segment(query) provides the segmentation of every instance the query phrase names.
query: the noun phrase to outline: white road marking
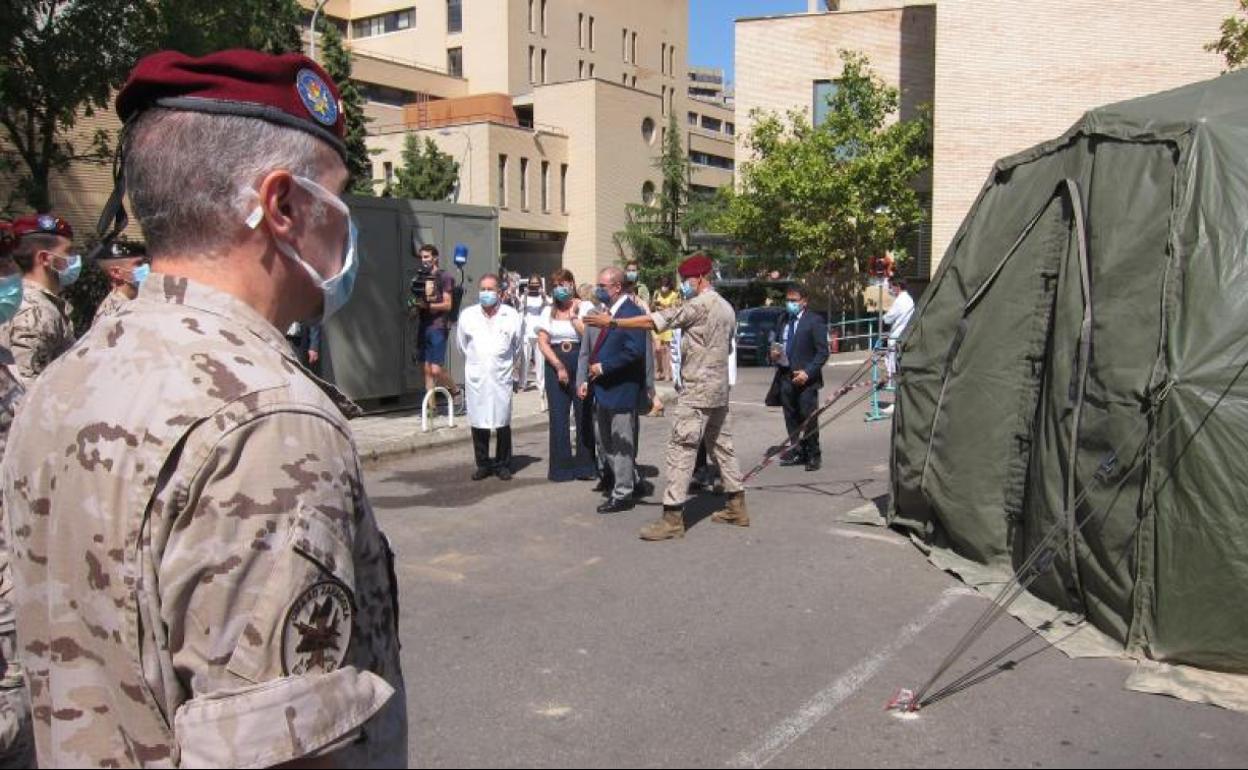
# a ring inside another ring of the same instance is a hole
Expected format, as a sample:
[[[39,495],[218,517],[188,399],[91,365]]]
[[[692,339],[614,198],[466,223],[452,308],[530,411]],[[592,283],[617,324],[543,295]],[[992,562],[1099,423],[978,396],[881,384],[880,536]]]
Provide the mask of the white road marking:
[[[792,715],[775,726],[752,745],[729,760],[727,766],[734,768],[763,768],[857,691],[878,672],[893,656],[917,637],[924,629],[938,618],[958,599],[972,593],[963,587],[952,587],[944,592],[936,603],[894,635],[882,649],[862,660],[821,691]]]

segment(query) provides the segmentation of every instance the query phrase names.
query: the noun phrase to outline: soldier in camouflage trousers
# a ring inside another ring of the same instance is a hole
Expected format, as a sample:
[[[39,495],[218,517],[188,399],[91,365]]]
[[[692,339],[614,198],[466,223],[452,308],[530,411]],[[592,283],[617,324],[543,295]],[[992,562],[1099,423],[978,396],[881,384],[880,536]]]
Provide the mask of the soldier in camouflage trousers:
[[[280,331],[294,322],[326,319],[347,301],[356,270],[355,229],[340,195],[348,180],[339,94],[324,71],[307,57],[231,50],[196,59],[165,51],[141,60],[116,99],[125,134],[124,179],[154,270],[122,313],[101,320],[31,386],[11,432],[23,451],[7,454],[0,468],[0,493],[12,538],[19,648],[30,682],[38,759],[42,766],[263,767],[295,761],[349,767],[405,767],[407,758],[406,702],[399,658],[397,595],[392,553],[372,514],[348,421],[356,407],[301,366]]]

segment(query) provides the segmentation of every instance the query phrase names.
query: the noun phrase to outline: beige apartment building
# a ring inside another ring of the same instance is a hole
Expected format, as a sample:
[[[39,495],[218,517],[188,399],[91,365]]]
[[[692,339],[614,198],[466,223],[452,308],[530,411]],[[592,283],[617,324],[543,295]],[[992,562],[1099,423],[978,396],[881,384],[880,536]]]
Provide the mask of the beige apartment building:
[[[688,101],[683,125],[686,132],[685,143],[691,164],[690,189],[693,194],[709,194],[722,187],[732,186],[735,176],[735,145],[736,119],[731,90],[726,84],[723,69],[691,67],[688,74]]]
[[[808,13],[777,17],[738,19],[736,29],[738,156],[745,157],[740,141],[749,132],[752,110],[812,109],[840,75],[840,49],[864,51],[882,78],[903,91],[902,117],[909,117],[925,101],[933,106],[934,152],[931,180],[919,180],[920,193],[931,198],[930,245],[917,254],[922,277],[933,271],[998,159],[1061,134],[1090,108],[1217,76],[1224,66],[1221,58],[1203,48],[1218,37],[1220,23],[1237,9],[1235,0],[925,0],[842,0],[825,4],[811,0]]]
[[[622,257],[613,235],[624,227],[627,204],[650,201],[660,184],[657,162],[670,115],[684,116],[686,103],[688,0],[639,0],[627,4],[605,0],[329,0],[322,12],[345,33],[353,58],[353,76],[369,100],[369,146],[376,151],[373,175],[382,188],[393,180],[407,135],[430,139],[461,164],[457,201],[500,208],[500,247],[507,267],[522,273],[547,272],[564,265],[583,280]],[[729,176],[712,173],[703,184],[731,184]],[[300,0],[311,10],[313,0]]]

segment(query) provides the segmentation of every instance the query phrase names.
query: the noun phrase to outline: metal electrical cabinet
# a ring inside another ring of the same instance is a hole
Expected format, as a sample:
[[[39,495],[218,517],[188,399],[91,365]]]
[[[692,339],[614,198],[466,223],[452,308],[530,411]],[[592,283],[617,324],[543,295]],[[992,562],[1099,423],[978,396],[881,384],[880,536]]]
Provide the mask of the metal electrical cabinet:
[[[345,196],[359,230],[358,254],[360,266],[351,300],[323,327],[322,369],[326,378],[367,409],[383,409],[412,404],[424,387],[423,366],[415,359],[419,348],[419,321],[409,318],[407,302],[418,262],[413,248],[428,242],[440,250],[440,267],[461,279],[452,257],[456,243],[468,246],[469,258],[463,274],[464,308],[476,301],[476,283],[481,274],[497,271],[499,262],[499,236],[497,209],[436,202],[385,198]],[[453,331],[447,354],[450,370],[457,383],[463,380],[463,358],[454,344]]]

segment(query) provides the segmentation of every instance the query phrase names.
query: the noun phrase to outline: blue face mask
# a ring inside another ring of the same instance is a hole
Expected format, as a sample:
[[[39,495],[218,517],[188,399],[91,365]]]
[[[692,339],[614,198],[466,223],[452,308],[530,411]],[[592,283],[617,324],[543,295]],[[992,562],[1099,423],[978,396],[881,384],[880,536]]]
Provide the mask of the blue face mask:
[[[313,180],[297,176],[293,178],[297,184],[341,213],[347,221],[348,227],[347,239],[343,247],[342,266],[338,273],[327,279],[322,277],[319,272],[303,259],[289,243],[277,239],[275,246],[286,256],[300,265],[321,289],[323,297],[323,308],[319,317],[304,320],[322,322],[328,319],[344,306],[351,296],[358,271],[357,251],[358,231],[350,215],[350,209],[339,197]],[[257,207],[246,223],[253,228],[257,227],[263,219],[263,210]]]
[[[489,308],[498,304],[499,298],[497,291],[487,290],[481,290],[479,293],[479,302],[482,307]]]
[[[553,295],[555,300],[561,303],[569,301],[573,295],[572,290],[563,286],[559,286],[554,289]]]
[[[627,271],[626,274],[626,279],[630,282],[636,282],[638,279],[638,275],[639,275],[637,271]]]
[[[136,288],[141,286],[150,275],[151,269],[149,264],[145,263],[134,268],[132,272],[131,282]]]
[[[62,289],[71,286],[77,281],[81,274],[82,266],[82,261],[80,256],[76,254],[72,254],[65,257],[68,261],[68,266],[63,270],[58,270],[54,269],[58,276],[59,285]]]
[[[595,298],[604,305],[609,305],[611,301],[611,296],[608,290],[603,287],[597,287],[595,290]]]
[[[697,293],[691,281],[687,280],[681,283],[681,294],[686,299],[690,299]]]
[[[16,273],[0,278],[0,323],[7,323],[16,315],[21,305],[23,294],[23,282],[21,273]]]
[[[800,303],[795,301],[786,301],[786,307],[789,314],[796,317],[801,313],[802,308]]]

